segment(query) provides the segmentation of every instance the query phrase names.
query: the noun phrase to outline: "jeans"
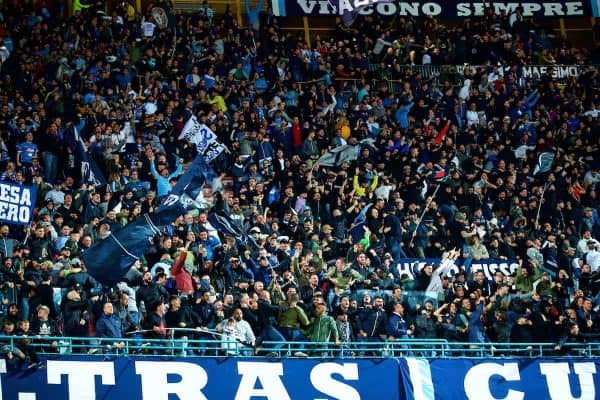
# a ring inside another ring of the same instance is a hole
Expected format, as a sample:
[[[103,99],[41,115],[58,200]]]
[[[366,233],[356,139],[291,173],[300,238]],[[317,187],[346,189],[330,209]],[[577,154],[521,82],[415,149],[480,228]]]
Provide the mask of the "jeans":
[[[308,338],[300,332],[300,330],[296,328],[280,327],[279,326],[279,330],[285,339],[290,342],[307,342]],[[300,343],[298,346],[294,346],[295,351],[304,351],[305,345]]]
[[[261,335],[264,341],[282,342],[286,341],[285,340],[284,336],[276,329],[272,326],[266,326],[261,331]],[[269,344],[273,350],[277,350],[283,347],[283,343],[278,343],[274,344]]]
[[[54,183],[56,179],[57,173],[57,167],[58,163],[57,156],[53,153],[47,151],[43,153],[44,175],[44,180],[49,183]]]

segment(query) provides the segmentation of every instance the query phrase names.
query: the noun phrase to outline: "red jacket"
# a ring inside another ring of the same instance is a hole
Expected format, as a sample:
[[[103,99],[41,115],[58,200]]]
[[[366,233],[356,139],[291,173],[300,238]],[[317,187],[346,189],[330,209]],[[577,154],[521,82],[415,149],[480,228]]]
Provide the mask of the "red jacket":
[[[170,270],[170,274],[175,278],[177,290],[181,293],[188,294],[194,294],[194,289],[193,280],[190,273],[184,268],[187,253],[186,251],[182,251]]]

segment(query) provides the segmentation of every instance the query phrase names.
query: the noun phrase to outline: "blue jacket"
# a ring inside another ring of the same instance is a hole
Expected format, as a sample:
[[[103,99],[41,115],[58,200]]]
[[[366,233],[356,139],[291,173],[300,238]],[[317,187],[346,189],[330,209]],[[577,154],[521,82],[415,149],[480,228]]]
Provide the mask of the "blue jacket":
[[[389,319],[387,330],[388,335],[392,336],[397,339],[408,338],[407,329],[407,324],[403,317],[395,313],[392,313]]]
[[[100,318],[97,322],[95,326],[96,337],[103,338],[120,338],[123,336],[121,320],[113,314],[109,316],[103,313]]]
[[[410,111],[414,104],[413,102],[410,103],[406,105],[405,105],[397,110],[395,114],[395,119],[398,123],[400,128],[406,129],[409,126],[408,115]]]
[[[379,335],[385,335],[388,327],[388,320],[386,312],[383,310],[377,310],[368,308],[364,308],[358,313],[356,321],[358,330],[364,331],[367,335],[367,337],[376,337]]]

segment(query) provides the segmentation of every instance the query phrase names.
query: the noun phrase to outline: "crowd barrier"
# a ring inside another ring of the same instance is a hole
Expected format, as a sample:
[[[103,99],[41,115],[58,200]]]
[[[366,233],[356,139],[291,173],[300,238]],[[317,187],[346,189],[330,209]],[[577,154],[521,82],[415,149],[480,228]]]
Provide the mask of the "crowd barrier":
[[[279,400],[294,399],[337,399],[350,400],[361,399],[396,400],[471,399],[475,400],[502,399],[595,399],[600,384],[597,373],[598,361],[592,353],[598,347],[598,343],[588,345],[590,352],[582,357],[556,357],[530,358],[523,354],[524,347],[536,347],[540,344],[520,345],[520,356],[495,357],[471,355],[463,357],[444,357],[440,353],[423,356],[416,354],[363,358],[350,356],[338,357],[332,352],[325,354],[332,346],[319,343],[319,356],[306,358],[264,357],[180,357],[175,354],[155,356],[106,354],[93,356],[84,354],[48,354],[40,367],[29,369],[15,367],[5,360],[0,360],[0,399],[37,400],[89,400],[93,399],[116,400],[142,400],[259,399]],[[451,344],[430,343],[431,352],[441,351]],[[73,339],[55,338],[67,342]]]

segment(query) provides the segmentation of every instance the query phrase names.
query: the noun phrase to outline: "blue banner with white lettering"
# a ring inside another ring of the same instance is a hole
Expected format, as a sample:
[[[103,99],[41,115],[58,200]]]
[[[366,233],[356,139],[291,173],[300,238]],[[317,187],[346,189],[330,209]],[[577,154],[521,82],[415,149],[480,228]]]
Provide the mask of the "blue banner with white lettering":
[[[32,218],[36,199],[37,186],[32,187],[28,187],[8,182],[0,182],[0,221],[12,224],[26,225],[29,224]]]
[[[552,1],[532,0],[524,0],[519,2],[497,1],[484,2],[473,0],[466,1],[458,0],[433,1],[429,0],[409,1],[389,0],[383,1],[371,0],[271,0],[271,5],[274,15],[279,16],[343,17],[349,13],[355,13],[359,15],[404,16],[423,17],[428,15],[443,18],[463,18],[486,15],[486,10],[490,9],[494,14],[498,15],[502,12],[510,16],[520,5],[524,17],[573,17],[600,16],[599,8],[599,0]]]
[[[448,276],[452,276],[462,268],[460,267],[466,267],[470,273],[482,271],[488,280],[492,280],[495,273],[499,271],[506,276],[516,273],[519,266],[517,260],[491,259],[474,260],[470,261],[468,268],[465,264],[465,259],[458,258],[448,272]],[[396,260],[398,276],[405,274],[413,280],[417,271],[421,269],[426,264],[431,264],[436,268],[442,260],[438,258],[403,258]]]
[[[599,387],[598,360],[578,358],[534,359],[460,359],[390,358],[382,360],[330,359],[300,360],[296,359],[276,360],[231,358],[227,359],[189,358],[176,359],[158,358],[102,358],[87,356],[62,356],[47,361],[44,368],[33,370],[7,365],[6,360],[0,360],[1,398],[13,400],[22,399],[51,400],[138,400],[199,399],[240,400],[262,399],[277,400],[330,399],[354,400],[363,399],[391,400],[410,399],[422,400],[445,399],[451,400],[460,399],[484,400],[493,399],[596,399]]]

